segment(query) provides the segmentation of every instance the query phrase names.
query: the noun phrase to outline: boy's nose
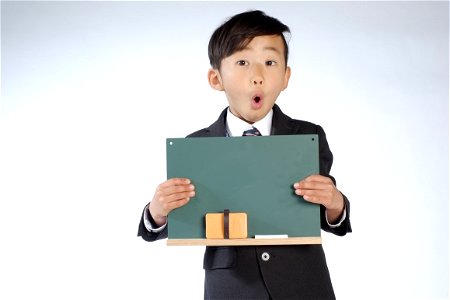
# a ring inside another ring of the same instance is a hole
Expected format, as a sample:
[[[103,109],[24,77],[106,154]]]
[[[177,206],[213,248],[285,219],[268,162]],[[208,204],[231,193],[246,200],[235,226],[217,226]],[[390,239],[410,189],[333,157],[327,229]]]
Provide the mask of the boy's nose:
[[[251,75],[250,80],[251,78],[251,83],[254,85],[262,85],[263,83],[264,76],[263,73],[263,67],[260,65],[256,64],[252,66]]]
[[[258,78],[259,79],[253,79],[253,84],[256,85],[262,85],[263,83],[262,79]]]

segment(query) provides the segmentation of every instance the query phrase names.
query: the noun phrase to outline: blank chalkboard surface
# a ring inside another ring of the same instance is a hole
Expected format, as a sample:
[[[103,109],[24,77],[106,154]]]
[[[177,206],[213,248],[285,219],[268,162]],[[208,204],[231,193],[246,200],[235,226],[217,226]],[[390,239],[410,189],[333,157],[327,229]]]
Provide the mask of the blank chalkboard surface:
[[[319,174],[318,135],[287,135],[285,136],[173,138],[167,139],[167,178],[181,177],[190,178],[196,189],[196,196],[186,205],[171,212],[168,217],[169,230],[168,235],[169,240],[174,239],[205,239],[205,214],[209,212],[222,212],[226,208],[232,212],[246,212],[248,216],[248,236],[251,240],[256,235],[277,235],[286,234],[290,237],[320,237],[320,209],[318,205],[309,203],[294,193],[293,183],[312,174]]]

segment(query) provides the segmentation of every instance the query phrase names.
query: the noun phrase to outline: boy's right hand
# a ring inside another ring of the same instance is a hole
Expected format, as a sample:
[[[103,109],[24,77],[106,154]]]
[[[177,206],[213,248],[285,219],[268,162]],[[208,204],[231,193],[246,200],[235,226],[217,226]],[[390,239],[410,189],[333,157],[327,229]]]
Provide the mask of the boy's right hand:
[[[190,180],[186,178],[171,178],[159,185],[156,190],[152,201],[149,206],[149,211],[157,226],[163,226],[167,221],[167,214],[174,209],[178,208],[187,204],[191,198],[195,196],[195,187],[192,185]]]

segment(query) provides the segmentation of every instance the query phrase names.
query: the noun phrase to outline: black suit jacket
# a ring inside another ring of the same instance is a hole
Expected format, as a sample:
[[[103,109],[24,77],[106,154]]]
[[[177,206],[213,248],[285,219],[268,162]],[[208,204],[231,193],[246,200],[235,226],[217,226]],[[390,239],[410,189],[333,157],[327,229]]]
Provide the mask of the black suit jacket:
[[[205,279],[205,298],[212,299],[331,299],[335,298],[333,289],[322,245],[295,245],[293,246],[263,246],[221,247],[206,247],[204,259]],[[292,119],[283,113],[278,106],[274,104],[271,135],[319,134],[320,174],[329,177],[336,183],[334,179],[329,174],[333,161],[333,157],[327,142],[325,133],[320,126],[308,122]],[[226,118],[227,110],[226,108],[211,126],[192,133],[187,137],[218,137],[226,135]],[[338,228],[331,228],[325,220],[325,208],[321,205],[321,229],[342,236],[351,231],[350,219],[350,203],[345,195],[346,218]],[[147,241],[153,241],[167,237],[167,228],[159,233],[148,232],[145,228],[142,215],[138,231],[138,235]]]

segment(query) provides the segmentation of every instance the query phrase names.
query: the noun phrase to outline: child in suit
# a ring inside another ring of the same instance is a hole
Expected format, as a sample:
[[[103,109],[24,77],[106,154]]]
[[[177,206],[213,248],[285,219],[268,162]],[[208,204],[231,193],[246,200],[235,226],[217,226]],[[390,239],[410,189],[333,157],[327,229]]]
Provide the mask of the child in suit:
[[[188,137],[242,136],[245,131],[251,130],[258,135],[318,134],[319,138],[320,174],[312,175],[291,184],[295,193],[310,202],[319,204],[321,208],[321,229],[341,236],[351,231],[350,220],[350,205],[348,200],[336,187],[334,178],[329,175],[333,158],[323,130],[320,126],[308,122],[292,119],[283,113],[275,103],[279,94],[287,88],[290,76],[290,69],[287,64],[288,58],[288,47],[284,34],[289,32],[289,28],[278,20],[259,11],[248,11],[234,16],[217,28],[211,37],[208,48],[211,68],[208,72],[209,85],[214,89],[225,92],[229,105],[211,126],[192,133]],[[205,299],[334,299],[335,297],[322,245],[296,245],[294,246],[251,246],[229,247],[206,247],[204,260],[205,278]],[[195,200],[195,185],[187,178],[171,178],[157,186],[153,199],[145,208],[142,215],[138,233],[144,240],[153,241],[167,237],[167,216],[170,212]]]

